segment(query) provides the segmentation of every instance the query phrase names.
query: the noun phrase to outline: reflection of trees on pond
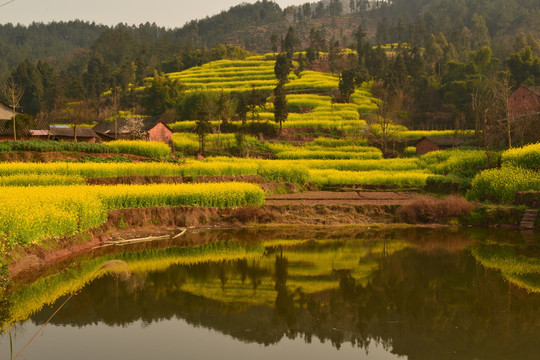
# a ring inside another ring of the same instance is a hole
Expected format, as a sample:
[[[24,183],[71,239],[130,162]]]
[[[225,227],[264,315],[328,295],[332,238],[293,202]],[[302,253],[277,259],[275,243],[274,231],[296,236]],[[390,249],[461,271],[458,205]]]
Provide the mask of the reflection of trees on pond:
[[[489,244],[479,243],[470,248],[472,254],[478,262],[486,267],[500,271],[503,276],[511,283],[532,292],[540,293],[540,246],[533,244],[525,245],[527,244]]]
[[[481,265],[467,251],[452,247],[451,251],[434,248],[410,248],[389,240],[367,242],[335,241],[323,240],[319,242],[304,242],[293,247],[281,246],[266,251],[266,255],[255,260],[208,261],[187,266],[175,265],[162,272],[150,272],[137,279],[118,283],[118,300],[121,305],[117,312],[108,296],[116,291],[115,279],[104,278],[93,282],[66,306],[53,322],[64,325],[73,324],[82,326],[100,321],[112,325],[125,325],[140,319],[148,323],[178,317],[192,324],[211,328],[247,342],[275,343],[285,336],[293,338],[301,335],[308,343],[313,337],[329,341],[337,348],[348,342],[364,348],[374,340],[398,354],[420,359],[482,358],[503,359],[518,354],[522,359],[534,358],[540,333],[540,295],[529,293],[508,284],[497,272]],[[35,321],[44,321],[52,309],[47,309],[34,316]]]
[[[276,255],[275,260],[275,289],[277,293],[274,307],[275,315],[274,323],[280,320],[284,321],[288,328],[287,336],[293,338],[296,336],[296,313],[295,308],[294,295],[287,287],[288,263],[288,259],[283,256],[282,250],[280,255]]]

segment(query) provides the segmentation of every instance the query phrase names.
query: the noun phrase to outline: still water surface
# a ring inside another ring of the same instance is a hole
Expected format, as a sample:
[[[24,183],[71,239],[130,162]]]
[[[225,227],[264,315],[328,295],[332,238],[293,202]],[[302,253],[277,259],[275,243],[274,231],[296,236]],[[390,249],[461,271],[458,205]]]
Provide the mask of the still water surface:
[[[316,359],[538,359],[540,340],[540,248],[538,235],[523,236],[514,232],[437,229],[379,230],[345,228],[329,232],[316,229],[209,231],[188,234],[179,242],[139,245],[129,248],[104,249],[14,285],[12,294],[0,315],[6,331],[0,337],[0,358],[12,359],[64,301],[69,300],[22,355],[21,359],[288,359],[303,357]]]

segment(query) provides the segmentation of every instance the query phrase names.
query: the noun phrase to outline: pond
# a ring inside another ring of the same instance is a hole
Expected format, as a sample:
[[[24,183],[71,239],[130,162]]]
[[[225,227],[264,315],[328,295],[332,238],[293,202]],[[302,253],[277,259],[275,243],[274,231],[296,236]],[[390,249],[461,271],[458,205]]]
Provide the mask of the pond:
[[[267,359],[304,357],[315,359],[538,359],[540,333],[540,239],[538,234],[470,229],[377,229],[345,227],[331,230],[308,228],[209,230],[187,233],[180,240],[101,249],[15,283],[0,315],[4,330],[0,338],[0,359],[12,359],[30,342],[19,359]],[[44,323],[44,330],[30,341]]]

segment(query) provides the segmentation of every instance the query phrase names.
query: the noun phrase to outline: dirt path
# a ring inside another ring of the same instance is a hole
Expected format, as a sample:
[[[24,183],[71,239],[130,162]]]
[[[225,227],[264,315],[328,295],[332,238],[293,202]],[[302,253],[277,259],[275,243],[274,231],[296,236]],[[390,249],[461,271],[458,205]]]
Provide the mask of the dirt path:
[[[426,198],[428,196],[415,193],[405,192],[338,192],[316,191],[296,194],[275,195],[267,197],[266,202],[267,205],[314,205],[318,204],[325,205],[402,205],[418,199]]]

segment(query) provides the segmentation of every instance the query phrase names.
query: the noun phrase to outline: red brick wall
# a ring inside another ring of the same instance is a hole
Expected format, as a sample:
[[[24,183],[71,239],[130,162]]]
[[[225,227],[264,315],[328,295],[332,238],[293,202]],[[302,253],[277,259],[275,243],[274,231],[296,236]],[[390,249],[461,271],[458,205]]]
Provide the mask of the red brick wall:
[[[158,123],[157,125],[148,132],[148,140],[151,141],[159,141],[167,143],[167,144],[171,142],[172,136],[172,132],[162,123]]]
[[[540,97],[534,95],[524,87],[520,87],[510,96],[509,103],[509,109],[510,115],[515,116],[532,112],[540,112]]]
[[[440,150],[439,146],[428,139],[422,139],[421,141],[417,143],[416,148],[416,152],[418,155],[422,155],[432,151],[435,151]]]

